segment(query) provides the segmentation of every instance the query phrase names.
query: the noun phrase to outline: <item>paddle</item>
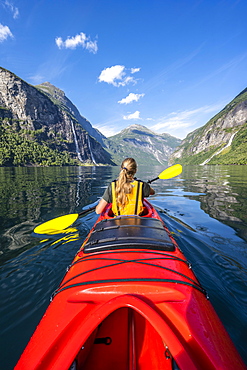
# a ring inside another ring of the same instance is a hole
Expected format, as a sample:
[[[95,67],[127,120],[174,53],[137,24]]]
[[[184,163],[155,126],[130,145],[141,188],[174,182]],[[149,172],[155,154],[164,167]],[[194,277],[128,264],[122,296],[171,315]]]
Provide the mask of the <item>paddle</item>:
[[[94,206],[88,209],[84,210],[80,213],[70,214],[62,216],[56,218],[41,224],[34,229],[34,232],[38,234],[50,234],[54,233],[59,230],[61,230],[61,231],[65,229],[74,223],[78,218],[80,216],[86,213],[95,209],[97,205],[94,205]],[[152,183],[152,182],[157,180],[158,179],[169,179],[179,175],[182,171],[182,167],[180,164],[176,164],[166,169],[159,174],[159,176],[152,180],[149,180],[148,183]]]
[[[41,224],[34,229],[34,232],[38,234],[51,234],[59,230],[61,230],[61,231],[65,229],[74,223],[78,218],[80,216],[95,209],[96,205],[79,213],[71,214],[66,215],[58,217]]]
[[[182,173],[182,166],[180,164],[176,164],[166,169],[162,172],[160,173],[158,177],[154,178],[153,180],[149,180],[148,183],[152,183],[152,182],[157,180],[160,179],[169,179],[174,177],[177,176]]]

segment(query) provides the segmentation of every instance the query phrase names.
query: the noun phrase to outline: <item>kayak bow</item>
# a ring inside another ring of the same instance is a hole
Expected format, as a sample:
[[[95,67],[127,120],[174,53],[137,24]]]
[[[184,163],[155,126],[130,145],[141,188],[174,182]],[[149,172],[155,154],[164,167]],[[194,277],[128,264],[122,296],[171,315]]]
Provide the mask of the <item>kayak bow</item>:
[[[145,211],[143,216],[120,216],[114,218],[109,204],[99,217],[72,263],[60,285],[54,293],[50,305],[16,366],[15,370],[36,369],[51,369],[55,370],[68,369],[113,369],[153,370],[168,369],[194,370],[245,369],[245,366],[226,331],[208,299],[206,294],[172,236],[151,204],[145,200]]]

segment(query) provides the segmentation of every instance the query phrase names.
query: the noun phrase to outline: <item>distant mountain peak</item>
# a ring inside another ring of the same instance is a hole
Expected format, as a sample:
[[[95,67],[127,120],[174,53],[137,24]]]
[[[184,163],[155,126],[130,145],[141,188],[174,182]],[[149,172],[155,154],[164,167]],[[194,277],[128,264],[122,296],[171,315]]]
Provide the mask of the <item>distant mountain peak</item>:
[[[126,128],[129,129],[141,129],[148,130],[148,128],[143,125],[137,124],[133,124],[131,125],[130,125]]]
[[[129,126],[121,131],[121,133],[133,132],[133,131],[149,133],[152,135],[159,135],[155,133],[148,128],[142,125],[138,124],[133,124]]]
[[[157,165],[161,164],[163,165],[167,164],[168,158],[174,150],[181,142],[181,140],[165,134],[156,134],[145,126],[137,124],[133,124],[124,129],[119,133],[109,138],[104,140],[107,149],[112,156],[115,163],[120,164],[125,157],[132,156],[136,159],[139,165],[147,165],[145,164]]]

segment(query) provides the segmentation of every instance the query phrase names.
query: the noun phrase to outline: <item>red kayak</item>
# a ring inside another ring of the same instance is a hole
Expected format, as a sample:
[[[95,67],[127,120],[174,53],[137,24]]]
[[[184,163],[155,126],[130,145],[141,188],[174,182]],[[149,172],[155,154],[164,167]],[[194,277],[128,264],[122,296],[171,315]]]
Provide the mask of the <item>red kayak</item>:
[[[143,216],[125,216],[113,217],[110,205],[102,213],[77,254],[64,278],[55,293],[49,306],[15,368],[17,370],[47,370],[79,369],[122,370],[153,370],[170,369],[191,370],[196,369],[235,370],[246,369],[244,364],[211,304],[181,251],[156,211],[149,202],[144,201],[145,211]]]

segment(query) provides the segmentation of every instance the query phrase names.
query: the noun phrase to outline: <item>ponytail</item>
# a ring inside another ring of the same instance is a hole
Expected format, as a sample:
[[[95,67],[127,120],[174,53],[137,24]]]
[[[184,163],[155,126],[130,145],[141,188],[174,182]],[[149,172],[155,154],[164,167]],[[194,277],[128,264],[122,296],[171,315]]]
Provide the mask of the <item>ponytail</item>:
[[[117,204],[120,208],[124,208],[127,204],[128,200],[127,194],[131,194],[132,190],[131,180],[133,182],[133,178],[137,170],[137,166],[136,161],[132,158],[126,158],[122,163],[121,168],[121,172],[120,170],[119,176],[116,182],[116,198]]]

